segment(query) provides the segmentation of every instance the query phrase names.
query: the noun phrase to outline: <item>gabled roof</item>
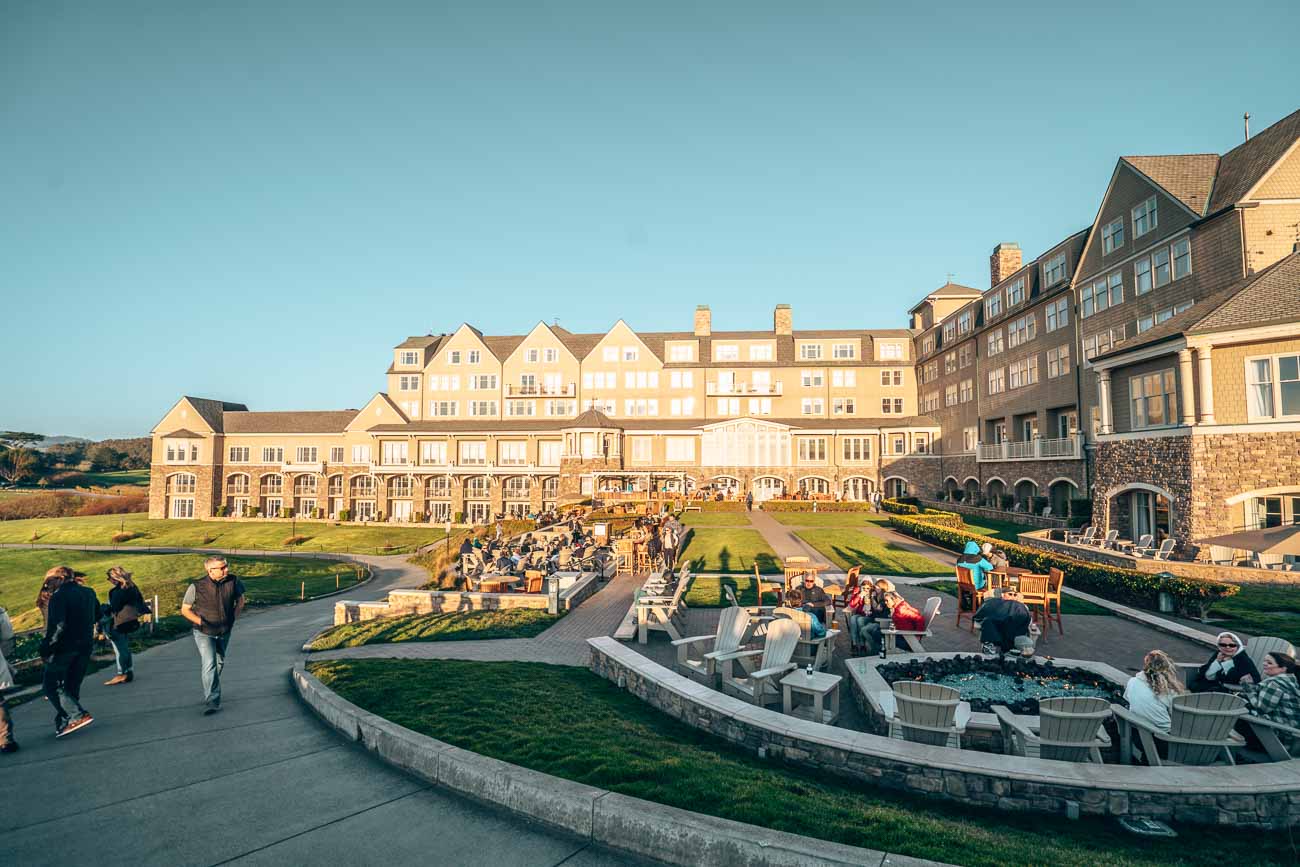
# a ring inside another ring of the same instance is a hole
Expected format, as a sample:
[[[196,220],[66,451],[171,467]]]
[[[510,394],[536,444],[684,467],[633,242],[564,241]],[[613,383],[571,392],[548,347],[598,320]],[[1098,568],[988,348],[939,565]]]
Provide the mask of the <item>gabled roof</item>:
[[[910,309],[908,313],[914,313],[932,299],[945,297],[962,298],[976,298],[982,295],[982,290],[949,281],[927,294],[924,298]]]
[[[427,335],[423,336],[415,336],[409,337],[394,348],[398,349],[428,349],[437,345],[443,337],[442,335]]]
[[[1126,156],[1120,159],[1129,164],[1179,201],[1198,216],[1204,215],[1213,188],[1220,159],[1217,154],[1182,154],[1170,155]]]
[[[223,431],[223,414],[227,412],[246,412],[248,408],[245,404],[186,396],[183,398],[190,403],[203,419],[214,431],[219,433]]]
[[[1300,109],[1225,154],[1221,158],[1218,176],[1207,213],[1232,205],[1243,199],[1247,194],[1300,137]]]
[[[1300,252],[1292,254],[1248,279],[1247,285],[1200,319],[1189,331],[1199,333],[1276,324],[1300,320]]]
[[[311,434],[342,433],[347,425],[357,415],[358,409],[336,411],[230,412],[224,413],[225,434],[275,433],[296,433]]]
[[[180,429],[160,435],[165,438],[186,438],[190,439],[197,438],[205,438],[205,434],[199,433],[186,429]]]

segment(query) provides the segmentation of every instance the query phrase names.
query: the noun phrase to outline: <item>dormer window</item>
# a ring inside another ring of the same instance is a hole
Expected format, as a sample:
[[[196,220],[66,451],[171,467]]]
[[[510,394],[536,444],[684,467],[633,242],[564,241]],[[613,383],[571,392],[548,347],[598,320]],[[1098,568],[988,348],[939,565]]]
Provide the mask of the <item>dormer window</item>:
[[[1016,306],[1024,301],[1024,279],[1022,276],[1006,288],[1007,306],[1012,307]]]
[[[965,334],[970,332],[972,327],[972,316],[970,311],[964,311],[959,316],[957,322],[957,329],[959,334]]]
[[[399,360],[401,365],[408,366],[412,366],[418,364],[418,353],[414,351],[407,351],[403,350],[400,354]]]
[[[984,300],[985,314],[986,320],[990,320],[1000,315],[1002,311],[1002,295],[1000,291],[991,294]]]
[[[822,345],[814,343],[805,343],[800,345],[800,356],[801,360],[818,360],[822,358]]]
[[[1066,278],[1066,258],[1064,253],[1060,253],[1048,260],[1043,266],[1043,282],[1044,286],[1052,286]]]
[[[734,344],[718,344],[714,346],[715,354],[715,361],[735,361],[739,360],[739,347]]]

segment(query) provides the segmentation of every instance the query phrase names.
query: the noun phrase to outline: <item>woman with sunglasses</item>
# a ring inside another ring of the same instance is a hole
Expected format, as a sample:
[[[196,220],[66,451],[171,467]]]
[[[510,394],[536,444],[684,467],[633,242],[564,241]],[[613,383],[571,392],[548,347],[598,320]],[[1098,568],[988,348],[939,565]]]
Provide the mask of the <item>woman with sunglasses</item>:
[[[1190,686],[1191,691],[1196,692],[1224,691],[1224,685],[1236,685],[1260,682],[1261,676],[1255,664],[1245,652],[1244,642],[1233,632],[1221,632],[1216,639],[1217,650],[1207,662],[1201,665]]]

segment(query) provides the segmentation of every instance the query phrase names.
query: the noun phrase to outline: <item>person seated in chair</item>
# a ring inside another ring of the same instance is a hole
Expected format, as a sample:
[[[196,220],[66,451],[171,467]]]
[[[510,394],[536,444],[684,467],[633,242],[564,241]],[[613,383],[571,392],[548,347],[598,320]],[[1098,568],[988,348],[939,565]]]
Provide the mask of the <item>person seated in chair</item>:
[[[1034,644],[1030,636],[1031,613],[1024,603],[1007,593],[1000,597],[987,599],[974,615],[973,621],[980,626],[982,649],[986,656],[998,656],[1018,649],[1025,656],[1032,656]]]
[[[820,619],[824,625],[827,621],[826,612],[831,603],[830,599],[823,588],[817,585],[815,576],[810,572],[804,574],[801,588],[794,588],[801,590],[801,595],[804,606],[810,608]]]
[[[1245,651],[1245,643],[1233,632],[1222,632],[1217,635],[1216,643],[1217,649],[1207,662],[1200,666],[1190,685],[1190,691],[1198,692],[1226,691],[1221,688],[1225,685],[1259,684],[1261,676],[1254,663]]]
[[[988,582],[986,577],[988,572],[993,571],[993,564],[983,556],[979,543],[972,540],[966,543],[962,554],[957,561],[957,566],[968,570],[975,588],[978,592],[984,590]]]
[[[1247,684],[1243,686],[1241,695],[1254,715],[1295,728],[1300,728],[1300,683],[1297,679],[1298,667],[1295,658],[1280,651],[1266,653],[1262,661],[1262,680],[1257,684]],[[1292,756],[1296,756],[1300,750],[1300,739],[1278,732],[1279,737]],[[1247,728],[1247,740],[1253,745],[1257,739],[1252,728]]]
[[[826,629],[815,608],[807,603],[799,588],[793,588],[786,594],[785,607],[803,611],[810,615],[810,638],[823,638],[826,634]]]
[[[879,652],[881,639],[880,627],[871,616],[872,596],[870,585],[855,584],[847,591],[846,602],[850,631],[851,653],[855,655],[869,654],[874,655]]]
[[[459,548],[459,554],[462,555],[473,553],[475,549],[471,537],[467,536],[462,542]]]

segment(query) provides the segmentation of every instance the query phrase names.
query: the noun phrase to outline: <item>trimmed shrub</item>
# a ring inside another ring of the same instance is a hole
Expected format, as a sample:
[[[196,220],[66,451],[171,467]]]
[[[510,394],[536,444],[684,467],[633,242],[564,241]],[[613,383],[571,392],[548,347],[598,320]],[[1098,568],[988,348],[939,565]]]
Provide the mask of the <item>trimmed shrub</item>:
[[[743,501],[733,501],[725,500],[723,501],[700,501],[692,502],[691,505],[700,505],[701,511],[712,512],[744,512],[744,505]]]
[[[280,511],[279,517],[284,518],[292,518],[294,515],[294,510],[289,507],[282,507]]]
[[[999,498],[999,507],[1005,511],[1011,509],[1015,501],[1014,495],[1010,494],[1002,494]]]
[[[854,501],[829,502],[815,501],[781,500],[768,500],[761,504],[762,511],[772,512],[813,512],[815,507],[816,512],[868,512],[872,509],[869,503]]]
[[[886,498],[881,501],[881,507],[884,511],[892,514],[909,515],[915,515],[920,513],[919,503],[905,502],[906,498],[896,499]]]
[[[302,535],[293,535],[283,540],[282,545],[285,546],[293,546],[300,545],[307,541],[309,537]]]
[[[227,517],[229,514],[229,507],[223,504],[219,506],[216,511],[216,517],[223,518]]]
[[[1048,506],[1049,502],[1048,498],[1045,496],[1036,496],[1032,498],[1032,507],[1034,515],[1041,515],[1044,509]]]
[[[115,544],[120,544],[138,538],[141,534],[134,532],[121,532],[114,534],[111,538],[111,542]]]
[[[341,522],[346,522],[351,520],[351,511],[348,509],[341,509],[338,514],[338,520]]]

